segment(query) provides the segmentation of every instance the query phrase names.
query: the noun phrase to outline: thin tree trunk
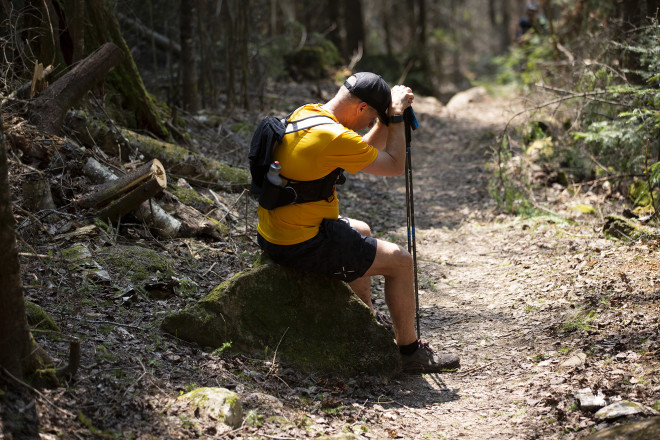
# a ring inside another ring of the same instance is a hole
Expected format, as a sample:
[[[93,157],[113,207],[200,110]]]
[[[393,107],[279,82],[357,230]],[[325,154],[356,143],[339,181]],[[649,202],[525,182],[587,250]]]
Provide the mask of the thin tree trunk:
[[[208,77],[207,74],[210,69],[207,62],[207,46],[206,44],[207,40],[205,28],[206,28],[203,17],[208,17],[207,11],[204,8],[208,5],[200,4],[197,11],[197,21],[200,61],[200,67],[198,75],[199,90],[202,108],[208,108],[208,103],[207,99],[208,93],[208,86],[206,82]]]
[[[392,32],[390,22],[390,0],[384,0],[382,6],[383,28],[385,44],[386,52],[388,56],[393,56],[392,37],[393,39]]]
[[[72,30],[73,49],[72,58],[72,63],[76,63],[84,58],[84,33],[85,9],[84,0],[74,0],[74,12],[71,26]]]
[[[235,17],[234,0],[224,0],[222,8],[226,33],[225,44],[226,88],[228,112],[232,111],[236,103],[235,82],[235,71],[234,67],[235,53],[235,42],[236,44],[234,22]]]
[[[362,10],[362,4],[361,0],[344,0],[344,19],[346,27],[346,50],[348,57],[359,51],[361,46],[364,55],[367,53],[367,49],[364,44],[365,38],[364,20]]]
[[[505,52],[512,41],[512,36],[513,34],[511,24],[511,19],[510,0],[500,0],[501,16],[501,24],[499,25],[500,45],[499,49],[500,53]]]
[[[197,92],[195,80],[195,58],[193,32],[192,21],[194,18],[194,8],[196,2],[189,0],[181,0],[180,9],[180,35],[182,52],[181,57],[182,87],[182,98],[183,108],[189,111],[194,112],[198,110],[198,105]]]
[[[250,4],[249,0],[242,0],[239,5],[238,10],[238,14],[239,31],[237,32],[238,36],[240,54],[241,78],[242,107],[249,110],[249,66],[248,52],[249,30],[249,16]]]
[[[2,118],[0,114],[0,249],[4,249],[0,254],[0,308],[0,366],[4,368],[17,378],[23,378],[22,360],[28,353],[30,346],[30,335],[25,310],[22,282],[20,276],[20,266],[16,244],[14,228],[15,223],[11,209],[8,175],[7,149],[4,134],[2,130]]]

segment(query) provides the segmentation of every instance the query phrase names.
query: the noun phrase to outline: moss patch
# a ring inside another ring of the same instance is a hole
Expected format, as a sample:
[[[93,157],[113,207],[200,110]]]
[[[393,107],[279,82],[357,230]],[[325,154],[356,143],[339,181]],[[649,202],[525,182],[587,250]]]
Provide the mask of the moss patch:
[[[660,234],[642,225],[636,221],[619,216],[611,215],[606,218],[606,222],[603,229],[604,234],[608,237],[625,241],[646,240],[656,239],[660,237]]]
[[[652,202],[655,200],[657,202],[660,195],[657,190],[653,190],[653,198],[651,195],[651,191],[649,191],[649,187],[647,182],[643,180],[635,180],[631,185],[628,192],[628,196],[630,200],[635,206],[639,207],[643,207],[652,206]]]
[[[134,284],[139,284],[148,280],[171,278],[177,275],[174,269],[174,260],[167,256],[159,253],[151,249],[144,248],[139,246],[127,246],[118,245],[108,248],[98,254],[98,258],[103,260],[105,266],[121,279],[125,279]]]
[[[180,202],[193,207],[201,212],[205,214],[211,211],[215,206],[212,200],[203,196],[194,189],[192,188],[175,185],[168,186],[168,190],[178,198]]]
[[[592,205],[586,204],[578,204],[571,207],[572,210],[579,213],[589,215],[594,215],[596,214],[596,210]]]

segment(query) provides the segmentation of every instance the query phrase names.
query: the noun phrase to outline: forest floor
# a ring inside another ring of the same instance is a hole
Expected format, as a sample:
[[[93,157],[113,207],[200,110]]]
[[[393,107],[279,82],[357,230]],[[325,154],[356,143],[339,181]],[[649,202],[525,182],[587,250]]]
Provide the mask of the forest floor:
[[[161,333],[158,326],[164,314],[189,304],[232,275],[249,266],[258,250],[254,243],[255,205],[250,199],[246,216],[241,217],[246,201],[238,194],[223,194],[234,203],[238,216],[231,235],[222,241],[174,240],[157,242],[141,233],[140,225],[123,225],[119,233],[98,229],[83,238],[53,230],[54,239],[21,244],[26,298],[44,307],[67,335],[83,340],[79,373],[65,386],[37,391],[22,387],[1,396],[1,438],[80,439],[84,438],[159,439],[216,438],[295,439],[344,434],[346,438],[461,439],[476,440],[579,439],[622,420],[602,421],[577,404],[575,393],[587,387],[610,403],[626,399],[660,410],[660,249],[656,241],[623,242],[606,239],[601,232],[605,215],[622,212],[626,193],[615,186],[611,193],[597,183],[568,189],[557,185],[536,189],[534,203],[548,214],[524,218],[500,213],[486,188],[493,175],[485,168],[496,137],[524,103],[512,98],[486,96],[450,109],[430,98],[417,97],[414,107],[421,127],[413,132],[412,151],[421,330],[421,337],[436,348],[460,354],[462,368],[452,373],[391,378],[359,377],[347,380],[306,375],[264,359],[210,353]],[[87,285],[81,276],[33,257],[77,242],[86,241],[95,256],[112,246],[135,244],[150,247],[172,258],[175,270],[198,284],[196,298],[176,296],[163,301],[117,288],[118,280],[109,285]],[[369,222],[375,235],[406,245],[405,178],[385,178],[356,174],[341,190],[342,214]],[[201,386],[221,386],[239,393],[246,416],[242,426],[235,429],[188,412],[176,400],[180,394]],[[65,362],[68,341],[34,333],[37,339],[58,362]],[[220,129],[198,133],[198,150],[220,156],[224,152],[208,148],[219,141]],[[375,306],[383,308],[383,279],[373,279]],[[31,224],[29,216],[16,212],[20,232]],[[588,203],[596,208],[595,214],[582,214],[573,207]],[[21,161],[14,156],[11,165],[15,177],[21,175]],[[311,93],[314,100],[329,96]]]

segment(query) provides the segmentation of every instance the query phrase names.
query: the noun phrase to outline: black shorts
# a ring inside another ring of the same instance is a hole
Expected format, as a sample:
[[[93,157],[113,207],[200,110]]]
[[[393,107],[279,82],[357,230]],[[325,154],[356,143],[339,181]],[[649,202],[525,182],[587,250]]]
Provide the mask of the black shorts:
[[[366,237],[350,226],[348,220],[340,218],[336,220],[324,219],[319,228],[319,233],[314,237],[301,243],[292,245],[278,245],[270,243],[258,234],[257,239],[259,245],[276,263],[303,271],[318,273],[347,282],[353,281],[363,276],[373,263],[377,248],[377,240],[372,237]]]

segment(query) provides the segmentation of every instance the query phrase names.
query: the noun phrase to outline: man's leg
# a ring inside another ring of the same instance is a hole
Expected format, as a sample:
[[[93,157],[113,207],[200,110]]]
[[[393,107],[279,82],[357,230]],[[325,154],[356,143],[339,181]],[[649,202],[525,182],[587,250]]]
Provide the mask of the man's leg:
[[[435,354],[426,343],[419,345],[415,325],[415,311],[414,274],[413,259],[409,252],[400,246],[383,240],[377,240],[377,251],[373,262],[362,278],[355,280],[350,284],[355,293],[367,304],[371,307],[370,288],[370,277],[374,275],[383,275],[385,279],[385,299],[389,309],[397,343],[401,348],[403,372],[413,373],[436,372],[446,370],[454,370],[460,366],[460,361],[457,355],[446,353]],[[370,235],[370,230],[366,223],[349,219],[350,224],[363,235]]]
[[[372,265],[365,275],[349,284],[358,297],[373,310],[371,299],[371,275],[383,275],[385,279],[385,298],[393,324],[398,345],[405,345],[415,342],[417,338],[414,319],[415,315],[415,302],[413,282],[413,264],[411,255],[400,246],[383,240],[377,240],[377,253]],[[348,219],[351,226],[365,236],[371,236],[370,227],[364,222],[353,219]]]
[[[377,240],[377,253],[372,265],[364,276],[383,275],[385,279],[385,298],[393,324],[398,345],[407,345],[415,342],[417,338],[415,327],[415,312],[416,308],[413,281],[413,263],[411,254],[398,245],[382,240]]]
[[[371,299],[371,276],[366,276],[366,275],[349,283],[349,285],[353,291],[371,310],[373,314],[374,311]],[[369,225],[365,222],[353,219],[347,219],[352,227],[364,236],[371,236],[371,231]]]

